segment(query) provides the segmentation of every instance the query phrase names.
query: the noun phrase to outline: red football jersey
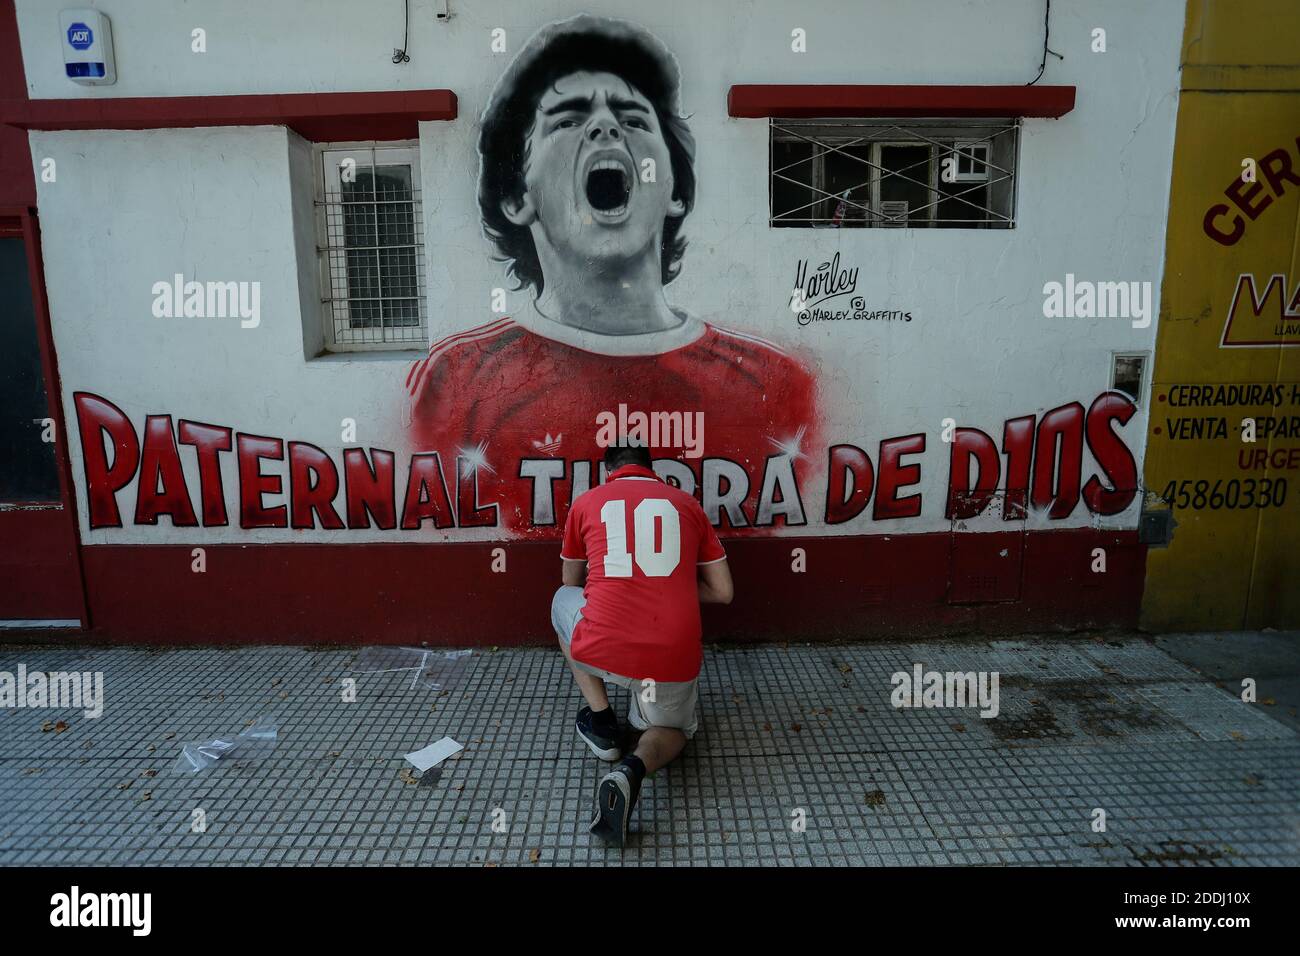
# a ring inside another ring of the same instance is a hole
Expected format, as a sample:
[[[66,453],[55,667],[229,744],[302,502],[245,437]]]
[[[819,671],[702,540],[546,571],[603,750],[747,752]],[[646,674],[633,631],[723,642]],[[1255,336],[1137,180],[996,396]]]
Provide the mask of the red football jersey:
[[[483,506],[498,505],[494,524],[529,537],[557,538],[569,499],[600,482],[597,416],[624,408],[632,412],[702,413],[703,450],[652,442],[656,458],[675,458],[693,469],[700,488],[702,458],[725,458],[742,468],[748,481],[741,521],[730,521],[723,511],[720,525],[747,533],[754,524],[767,459],[795,449],[794,472],[801,486],[811,481],[823,462],[814,378],[800,361],[772,343],[686,317],[681,327],[653,335],[603,336],[532,318],[528,326],[508,317],[440,340],[408,373],[413,451],[438,451],[449,486],[455,488],[456,456],[470,453],[479,459],[478,501]]]
[[[572,638],[571,652],[575,660],[625,677],[668,682],[690,681],[699,675],[702,659],[697,566],[725,559],[725,552],[696,499],[662,481],[650,470],[632,464],[612,471],[607,483],[578,496],[569,511],[564,530],[562,558],[587,561],[586,602]]]

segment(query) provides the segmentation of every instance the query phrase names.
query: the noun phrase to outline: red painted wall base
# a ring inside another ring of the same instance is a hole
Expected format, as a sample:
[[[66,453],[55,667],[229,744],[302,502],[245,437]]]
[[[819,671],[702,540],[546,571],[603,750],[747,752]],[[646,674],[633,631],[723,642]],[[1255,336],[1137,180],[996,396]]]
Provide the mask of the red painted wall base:
[[[122,643],[376,643],[478,646],[550,643],[549,601],[560,579],[559,543],[486,543],[466,544],[238,545],[206,546],[206,572],[191,571],[193,546],[88,546],[82,549],[94,638]],[[1083,530],[1057,531],[725,540],[736,585],[736,600],[728,607],[704,607],[705,640],[760,641],[930,637],[962,633],[1003,634],[1136,626],[1147,552],[1134,533]],[[1105,550],[1106,572],[1092,572],[1094,548]],[[505,549],[506,572],[492,572],[495,548]],[[796,547],[806,552],[806,572],[791,570]],[[982,596],[1009,599],[972,603]]]
[[[77,542],[73,518],[64,510],[43,509],[0,510],[0,620],[80,620],[83,612],[81,582],[77,569]]]

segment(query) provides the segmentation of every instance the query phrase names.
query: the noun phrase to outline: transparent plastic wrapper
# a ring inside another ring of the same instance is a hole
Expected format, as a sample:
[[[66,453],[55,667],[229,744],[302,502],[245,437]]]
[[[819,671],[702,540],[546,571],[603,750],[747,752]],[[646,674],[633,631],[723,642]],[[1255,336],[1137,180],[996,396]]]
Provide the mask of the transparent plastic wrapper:
[[[428,689],[443,691],[459,687],[467,677],[472,649],[450,651],[429,651],[417,677],[418,683]]]
[[[278,728],[274,718],[262,717],[236,735],[199,742],[184,743],[182,752],[173,769],[176,773],[193,774],[204,770],[220,760],[237,759],[259,759],[267,754],[274,746],[278,738]]]
[[[350,668],[352,672],[371,673],[407,670],[420,667],[428,651],[421,648],[382,645],[362,647],[357,658]]]
[[[411,671],[412,677],[409,686],[441,691],[460,686],[467,675],[472,649],[448,650],[385,646],[363,647],[350,669],[352,673],[385,673]]]

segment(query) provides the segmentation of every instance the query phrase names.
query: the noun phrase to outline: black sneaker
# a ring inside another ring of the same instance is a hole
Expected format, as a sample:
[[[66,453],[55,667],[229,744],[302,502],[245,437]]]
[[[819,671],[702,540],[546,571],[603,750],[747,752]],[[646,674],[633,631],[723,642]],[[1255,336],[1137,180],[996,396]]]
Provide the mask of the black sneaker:
[[[623,847],[627,845],[630,818],[639,794],[640,784],[631,768],[625,764],[621,764],[603,777],[599,785],[596,798],[596,815],[589,829],[607,844]]]
[[[617,719],[613,717],[612,709],[605,712],[608,716],[608,721],[595,721],[590,706],[583,706],[578,712],[575,724],[578,735],[598,758],[610,762],[618,760],[622,755],[619,743],[619,732]]]

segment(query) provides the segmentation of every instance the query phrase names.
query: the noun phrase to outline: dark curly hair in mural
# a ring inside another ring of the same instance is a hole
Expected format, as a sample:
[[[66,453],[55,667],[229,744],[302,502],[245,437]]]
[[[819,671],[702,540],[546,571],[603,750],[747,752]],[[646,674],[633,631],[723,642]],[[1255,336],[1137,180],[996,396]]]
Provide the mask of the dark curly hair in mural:
[[[527,144],[536,119],[537,105],[543,93],[561,78],[580,71],[607,72],[625,79],[653,104],[670,155],[674,182],[673,197],[683,202],[686,211],[680,216],[665,218],[661,254],[662,281],[666,284],[677,276],[686,243],[679,230],[694,204],[696,183],[693,166],[696,145],[685,118],[678,113],[678,72],[671,54],[648,34],[629,25],[627,30],[595,29],[563,32],[521,54],[500,81],[482,118],[479,145],[481,163],[478,198],[484,231],[520,288],[531,285],[539,296],[544,288],[542,272],[529,228],[511,223],[500,208],[504,198],[519,198],[524,190],[524,168],[529,158]]]

